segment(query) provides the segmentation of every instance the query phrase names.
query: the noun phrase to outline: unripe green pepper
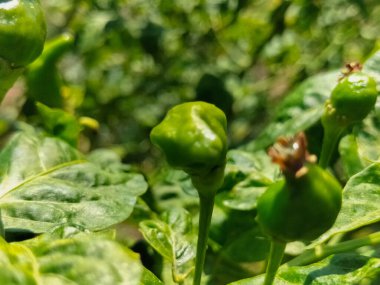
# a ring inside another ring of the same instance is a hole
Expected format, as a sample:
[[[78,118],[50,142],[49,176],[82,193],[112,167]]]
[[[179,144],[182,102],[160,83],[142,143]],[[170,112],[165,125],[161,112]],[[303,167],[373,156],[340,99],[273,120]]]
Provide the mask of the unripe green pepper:
[[[200,285],[206,252],[208,234],[213,210],[214,200],[217,191],[222,184],[224,179],[224,171],[226,163],[227,143],[227,121],[224,113],[214,105],[207,103],[198,101],[194,102],[184,103],[176,106],[169,111],[163,121],[152,130],[151,135],[151,141],[163,151],[166,156],[168,162],[172,167],[184,170],[190,175],[192,182],[199,194],[200,206],[198,236],[195,271],[194,272],[193,285]]]
[[[38,0],[14,0],[4,1],[0,1],[0,13],[1,17],[0,26],[0,57],[9,62],[14,67],[26,66],[39,56],[43,48],[46,32],[46,28],[43,13],[40,4]]]
[[[282,139],[270,150],[270,154],[275,162],[279,163],[284,174],[284,178],[270,186],[259,199],[257,205],[257,219],[263,231],[274,240],[284,243],[297,240],[304,241],[310,241],[316,238],[329,229],[334,223],[341,207],[342,195],[342,189],[338,181],[327,171],[315,164],[315,157],[308,154],[306,148],[306,141],[304,135],[300,134],[294,139],[286,140]]]
[[[14,0],[4,1],[0,1],[0,92],[0,101],[22,72],[24,67],[37,58],[43,49],[46,33],[46,28],[43,13],[40,4],[38,0]]]
[[[348,124],[360,121],[364,119],[374,107],[378,95],[377,86],[375,79],[360,70],[360,67],[357,67],[343,76],[333,90],[329,102],[326,104],[331,104],[329,112],[335,112],[335,115],[339,117],[343,124]]]
[[[377,86],[375,79],[361,71],[362,67],[357,63],[346,64],[346,70],[338,83],[332,92],[330,97],[325,103],[325,108],[321,120],[324,130],[324,138],[322,150],[319,163],[321,167],[326,168],[329,164],[331,156],[335,149],[341,135],[351,124],[360,122],[367,116],[374,107],[376,102],[378,93]]]
[[[152,130],[151,135],[151,141],[163,151],[169,164],[173,167],[183,170],[189,174],[194,185],[201,195],[214,195],[216,190],[220,187],[223,182],[227,148],[227,134],[226,136],[227,122],[224,113],[218,108],[211,104],[199,101],[186,103],[176,106],[169,111],[163,121]]]

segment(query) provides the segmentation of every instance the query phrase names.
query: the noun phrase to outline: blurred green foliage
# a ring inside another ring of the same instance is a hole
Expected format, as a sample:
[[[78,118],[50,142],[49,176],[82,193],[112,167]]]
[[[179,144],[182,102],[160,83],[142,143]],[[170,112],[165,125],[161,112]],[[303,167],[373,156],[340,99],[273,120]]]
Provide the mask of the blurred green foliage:
[[[271,118],[272,112],[278,101],[301,80],[320,71],[339,68],[346,62],[355,60],[362,61],[380,44],[378,38],[380,7],[376,0],[319,0],[271,1],[229,0],[75,0],[42,0],[48,23],[48,37],[52,38],[65,32],[73,33],[76,43],[58,64],[64,83],[61,94],[65,101],[66,110],[96,119],[100,124],[99,130],[88,134],[92,147],[117,146],[127,161],[141,163],[147,169],[151,169],[152,157],[145,155],[152,150],[148,138],[149,130],[159,122],[170,107],[181,102],[193,100],[203,100],[214,103],[225,111],[229,120],[230,146],[235,147],[251,141]]]

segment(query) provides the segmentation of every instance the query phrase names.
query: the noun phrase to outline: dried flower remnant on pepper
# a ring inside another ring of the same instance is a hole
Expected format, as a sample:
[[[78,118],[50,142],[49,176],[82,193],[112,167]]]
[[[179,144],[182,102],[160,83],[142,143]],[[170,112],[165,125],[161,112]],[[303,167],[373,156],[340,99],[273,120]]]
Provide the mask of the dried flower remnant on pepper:
[[[307,150],[307,141],[304,133],[300,133],[293,137],[289,138],[285,137],[280,137],[274,145],[268,150],[268,154],[272,159],[273,162],[278,164],[281,170],[285,176],[294,177],[299,177],[303,175],[307,172],[307,168],[304,163],[308,162],[314,163],[317,159],[315,155],[311,155]]]

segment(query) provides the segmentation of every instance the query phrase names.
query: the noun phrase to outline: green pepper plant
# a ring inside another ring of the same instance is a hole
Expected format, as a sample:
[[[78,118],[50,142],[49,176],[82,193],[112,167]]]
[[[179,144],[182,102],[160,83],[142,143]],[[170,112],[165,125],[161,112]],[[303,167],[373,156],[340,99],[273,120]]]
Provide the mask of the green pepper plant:
[[[257,1],[204,1],[158,1],[155,6],[147,1],[88,1],[6,0],[0,2],[0,241],[0,285],[7,285],[177,285],[252,285],[289,284],[380,285],[380,149],[380,117],[379,113],[380,55],[376,37],[378,10],[359,1]],[[311,52],[299,54],[295,46],[331,24],[346,31],[326,47],[319,36],[301,44]],[[258,94],[276,96],[285,81],[292,87],[275,107],[265,103]],[[348,54],[367,59],[363,64],[349,63],[340,75],[335,64]],[[362,41],[358,44],[339,45],[359,35]],[[22,83],[10,89],[18,77]],[[48,19],[47,28],[43,12],[46,8]],[[337,7],[349,5],[346,12]],[[339,14],[331,23],[331,15]]]

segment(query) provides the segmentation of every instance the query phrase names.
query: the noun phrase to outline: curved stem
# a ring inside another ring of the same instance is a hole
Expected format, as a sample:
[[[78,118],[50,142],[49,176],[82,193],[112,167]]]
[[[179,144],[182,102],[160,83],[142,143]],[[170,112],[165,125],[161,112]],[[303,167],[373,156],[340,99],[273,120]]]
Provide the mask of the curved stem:
[[[327,168],[330,162],[331,158],[333,154],[340,137],[344,129],[344,128],[339,127],[333,128],[329,127],[325,127],[324,130],[324,134],[321,153],[319,159],[319,166],[323,168]]]
[[[199,226],[198,237],[196,258],[195,271],[193,282],[193,285],[200,285],[205,259],[207,246],[208,234],[213,210],[214,202],[214,197],[206,197],[200,196],[200,205]]]
[[[306,251],[297,257],[288,262],[285,266],[300,266],[310,264],[322,259],[330,255],[334,254],[341,253],[359,248],[363,246],[375,245],[380,244],[380,232],[376,232],[371,234],[366,237],[355,239],[339,243],[339,244],[323,246],[318,246],[312,249]]]
[[[276,274],[279,267],[281,263],[284,253],[286,245],[286,243],[272,240],[270,250],[268,262],[266,272],[265,278],[264,285],[272,285]]]

